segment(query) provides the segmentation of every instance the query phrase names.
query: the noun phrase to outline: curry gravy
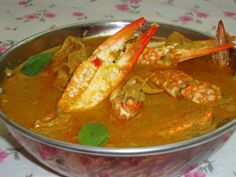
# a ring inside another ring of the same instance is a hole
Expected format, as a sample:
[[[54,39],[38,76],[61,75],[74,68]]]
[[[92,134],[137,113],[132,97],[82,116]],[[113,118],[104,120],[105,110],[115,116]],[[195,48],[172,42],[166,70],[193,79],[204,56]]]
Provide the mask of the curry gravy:
[[[220,68],[213,63],[209,55],[207,56],[183,62],[178,64],[177,69],[186,72],[196,80],[208,82],[220,87],[222,94],[222,101],[218,104],[209,106],[201,105],[182,99],[177,99],[170,96],[165,92],[153,95],[147,95],[141,113],[133,119],[129,121],[122,121],[114,119],[111,115],[111,106],[108,98],[91,110],[71,113],[57,113],[57,103],[63,91],[57,88],[52,85],[55,76],[49,67],[34,77],[28,77],[19,72],[19,67],[15,70],[12,77],[5,79],[1,86],[4,90],[4,94],[1,95],[1,109],[13,120],[23,126],[46,136],[65,141],[74,143],[78,143],[77,136],[79,130],[85,123],[96,122],[103,123],[107,128],[109,132],[109,139],[106,147],[124,147],[145,146],[165,144],[188,139],[203,133],[202,132],[196,133],[179,134],[175,136],[160,136],[160,132],[165,130],[166,126],[170,125],[174,122],[182,121],[184,116],[194,111],[205,109],[211,109],[214,114],[214,125],[209,131],[233,118],[236,114],[236,79],[232,77],[232,72],[230,68]],[[146,66],[140,66],[136,65],[128,77],[133,75],[144,76],[148,73],[157,69]],[[95,49],[105,38],[92,38],[83,42]]]

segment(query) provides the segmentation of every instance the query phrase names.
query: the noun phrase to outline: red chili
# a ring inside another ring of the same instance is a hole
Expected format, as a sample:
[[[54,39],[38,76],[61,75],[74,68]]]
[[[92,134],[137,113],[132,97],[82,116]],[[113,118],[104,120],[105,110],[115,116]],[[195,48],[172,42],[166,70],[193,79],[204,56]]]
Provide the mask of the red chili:
[[[97,68],[101,66],[103,62],[102,61],[102,60],[97,57],[97,59],[96,57],[93,61],[92,59],[92,63],[96,68],[97,66]]]

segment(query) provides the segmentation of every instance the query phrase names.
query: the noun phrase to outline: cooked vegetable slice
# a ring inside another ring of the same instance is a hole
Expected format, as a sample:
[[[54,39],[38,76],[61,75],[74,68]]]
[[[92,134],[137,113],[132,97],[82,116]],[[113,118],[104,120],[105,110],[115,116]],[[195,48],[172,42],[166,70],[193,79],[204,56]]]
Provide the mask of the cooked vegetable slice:
[[[79,139],[80,144],[84,145],[97,146],[104,146],[108,139],[108,131],[106,127],[103,124],[99,123],[91,123],[89,124],[85,124],[87,125],[83,126],[79,132],[78,137],[78,141]]]
[[[41,53],[37,55],[30,57],[26,63],[21,69],[21,72],[28,76],[32,76],[31,77],[36,75],[44,69],[48,64],[51,59],[53,54],[48,52],[49,53]]]
[[[146,94],[156,94],[160,93],[164,91],[163,89],[160,89],[156,87],[151,83],[149,83],[145,82],[142,88],[143,92]]]

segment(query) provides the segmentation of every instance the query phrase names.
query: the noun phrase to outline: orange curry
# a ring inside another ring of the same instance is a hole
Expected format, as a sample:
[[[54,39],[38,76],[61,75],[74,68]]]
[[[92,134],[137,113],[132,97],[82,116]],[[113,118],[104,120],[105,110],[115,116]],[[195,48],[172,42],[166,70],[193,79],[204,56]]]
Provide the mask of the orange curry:
[[[166,68],[158,68],[152,65],[144,65],[137,63],[132,70],[119,86],[116,94],[112,93],[97,105],[90,109],[68,112],[58,111],[58,102],[70,78],[73,73],[67,72],[68,66],[73,67],[73,72],[80,62],[76,61],[68,61],[68,55],[78,55],[67,48],[63,54],[63,48],[68,44],[47,50],[53,52],[53,59],[43,71],[32,77],[27,76],[21,72],[22,64],[13,71],[12,70],[11,76],[6,78],[1,85],[4,91],[1,95],[1,109],[14,121],[27,128],[46,136],[60,140],[73,143],[79,143],[77,136],[80,129],[87,123],[101,123],[108,129],[108,139],[105,145],[107,147],[135,147],[157,145],[171,143],[192,138],[211,131],[232,119],[236,114],[236,80],[233,76],[232,70],[228,67],[220,67],[214,63],[210,55],[205,56],[182,62],[174,65],[166,73]],[[87,50],[79,54],[80,58],[86,59],[104,40],[104,37],[78,39],[80,45]],[[116,97],[118,93],[129,98],[123,110],[130,106],[133,106],[130,113],[122,112],[119,106],[124,106],[123,101],[119,102],[122,97]],[[206,87],[212,89],[202,95],[207,94],[207,100],[202,100],[203,104],[197,102],[202,99],[200,93],[193,93],[195,88],[201,89]],[[174,88],[176,79],[180,78],[177,83],[181,85],[181,90],[175,93],[175,89],[170,91],[169,87]],[[59,62],[60,56],[67,56],[67,61],[66,65],[62,65],[63,61]],[[168,76],[167,81],[158,80],[158,84],[152,81],[157,81],[159,77],[163,78]],[[69,44],[78,38],[73,37],[69,37]],[[131,100],[133,94],[138,98],[135,100]],[[136,92],[139,86],[141,87],[140,92]],[[76,51],[80,50],[80,47],[76,46]],[[160,74],[154,77],[152,73]],[[136,109],[139,110],[136,112],[131,112]],[[66,73],[65,78],[62,73]],[[195,86],[192,91],[191,86]]]

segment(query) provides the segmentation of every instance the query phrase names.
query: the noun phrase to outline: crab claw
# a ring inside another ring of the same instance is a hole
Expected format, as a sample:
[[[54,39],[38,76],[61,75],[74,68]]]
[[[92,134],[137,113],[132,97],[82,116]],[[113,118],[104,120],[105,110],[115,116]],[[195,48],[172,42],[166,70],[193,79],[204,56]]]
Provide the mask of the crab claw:
[[[151,38],[155,33],[157,29],[157,25],[151,25],[146,31],[140,34],[136,39],[134,35],[137,30],[146,23],[146,20],[142,17],[133,22],[122,29],[102,43],[94,52],[89,59],[80,64],[73,75],[58,103],[58,109],[63,111],[68,112],[87,109],[94,107],[105,99],[116,87],[124,78],[128,73],[136,62],[138,58],[142,52],[149,42]]]

